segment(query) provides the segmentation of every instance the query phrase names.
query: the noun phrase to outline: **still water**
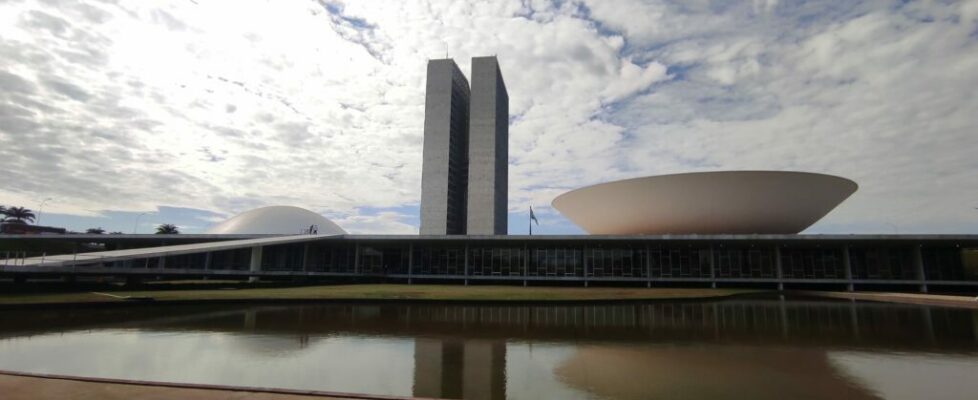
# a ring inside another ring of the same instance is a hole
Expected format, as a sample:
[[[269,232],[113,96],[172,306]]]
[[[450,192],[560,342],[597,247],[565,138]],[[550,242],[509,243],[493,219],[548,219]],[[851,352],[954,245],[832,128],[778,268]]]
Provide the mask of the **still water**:
[[[978,312],[960,309],[838,301],[786,300],[774,298],[600,305],[534,305],[334,304],[271,306],[178,306],[88,310],[0,311],[0,369],[85,376],[468,399],[727,399],[978,399]]]

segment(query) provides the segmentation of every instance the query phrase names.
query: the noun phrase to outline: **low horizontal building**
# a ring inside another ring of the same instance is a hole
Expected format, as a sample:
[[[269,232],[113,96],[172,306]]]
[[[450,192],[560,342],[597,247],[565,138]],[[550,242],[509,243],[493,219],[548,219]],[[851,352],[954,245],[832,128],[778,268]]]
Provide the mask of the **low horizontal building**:
[[[830,287],[841,289],[884,288],[924,291],[936,287],[952,290],[978,290],[978,235],[659,235],[637,236],[464,236],[330,235],[252,236],[195,235],[195,241],[184,235],[66,235],[52,236],[0,235],[2,248],[65,249],[75,244],[98,242],[107,250],[100,252],[38,256],[0,260],[0,275],[104,275],[260,277],[264,279],[312,279],[332,281],[365,281],[542,284],[675,286]]]

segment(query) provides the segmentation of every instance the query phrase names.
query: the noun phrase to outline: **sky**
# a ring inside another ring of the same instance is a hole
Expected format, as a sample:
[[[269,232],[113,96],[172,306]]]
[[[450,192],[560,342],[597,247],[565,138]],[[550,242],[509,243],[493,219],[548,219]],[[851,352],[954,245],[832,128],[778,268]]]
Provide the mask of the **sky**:
[[[683,172],[727,170],[793,170],[841,175],[859,183],[859,191],[804,233],[978,233],[978,1],[636,1],[273,1],[227,0],[142,1],[0,0],[0,204],[40,210],[42,225],[149,233],[156,224],[172,223],[191,234],[236,214],[263,205],[296,205],[321,213],[352,233],[417,233],[420,194],[426,60],[452,57],[468,75],[472,56],[497,55],[510,97],[509,232],[525,234],[531,204],[540,222],[534,233],[583,233],[549,205],[556,195],[575,188],[616,179]]]

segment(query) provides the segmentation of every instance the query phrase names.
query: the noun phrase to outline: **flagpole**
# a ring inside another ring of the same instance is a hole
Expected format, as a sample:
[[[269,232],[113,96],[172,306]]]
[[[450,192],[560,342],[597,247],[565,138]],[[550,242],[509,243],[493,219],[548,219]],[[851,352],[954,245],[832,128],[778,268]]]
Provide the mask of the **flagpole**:
[[[530,206],[529,211],[529,219],[528,223],[529,231],[529,235],[533,236],[532,235],[532,228],[534,221],[538,224],[540,223],[539,222],[535,216],[532,209],[532,206]]]

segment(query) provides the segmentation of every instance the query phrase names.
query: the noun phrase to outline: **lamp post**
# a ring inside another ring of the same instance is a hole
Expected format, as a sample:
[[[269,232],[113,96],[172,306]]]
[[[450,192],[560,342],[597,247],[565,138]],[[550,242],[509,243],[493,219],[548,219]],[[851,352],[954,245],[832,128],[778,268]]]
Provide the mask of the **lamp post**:
[[[139,214],[138,214],[135,222],[133,230],[133,234],[136,234],[138,229],[140,218],[144,215],[151,214],[154,212],[144,212]]]
[[[35,225],[40,226],[41,219],[43,207],[48,201],[52,200],[52,198],[48,197],[44,199],[43,199],[40,204],[38,208],[37,219],[36,217]]]

